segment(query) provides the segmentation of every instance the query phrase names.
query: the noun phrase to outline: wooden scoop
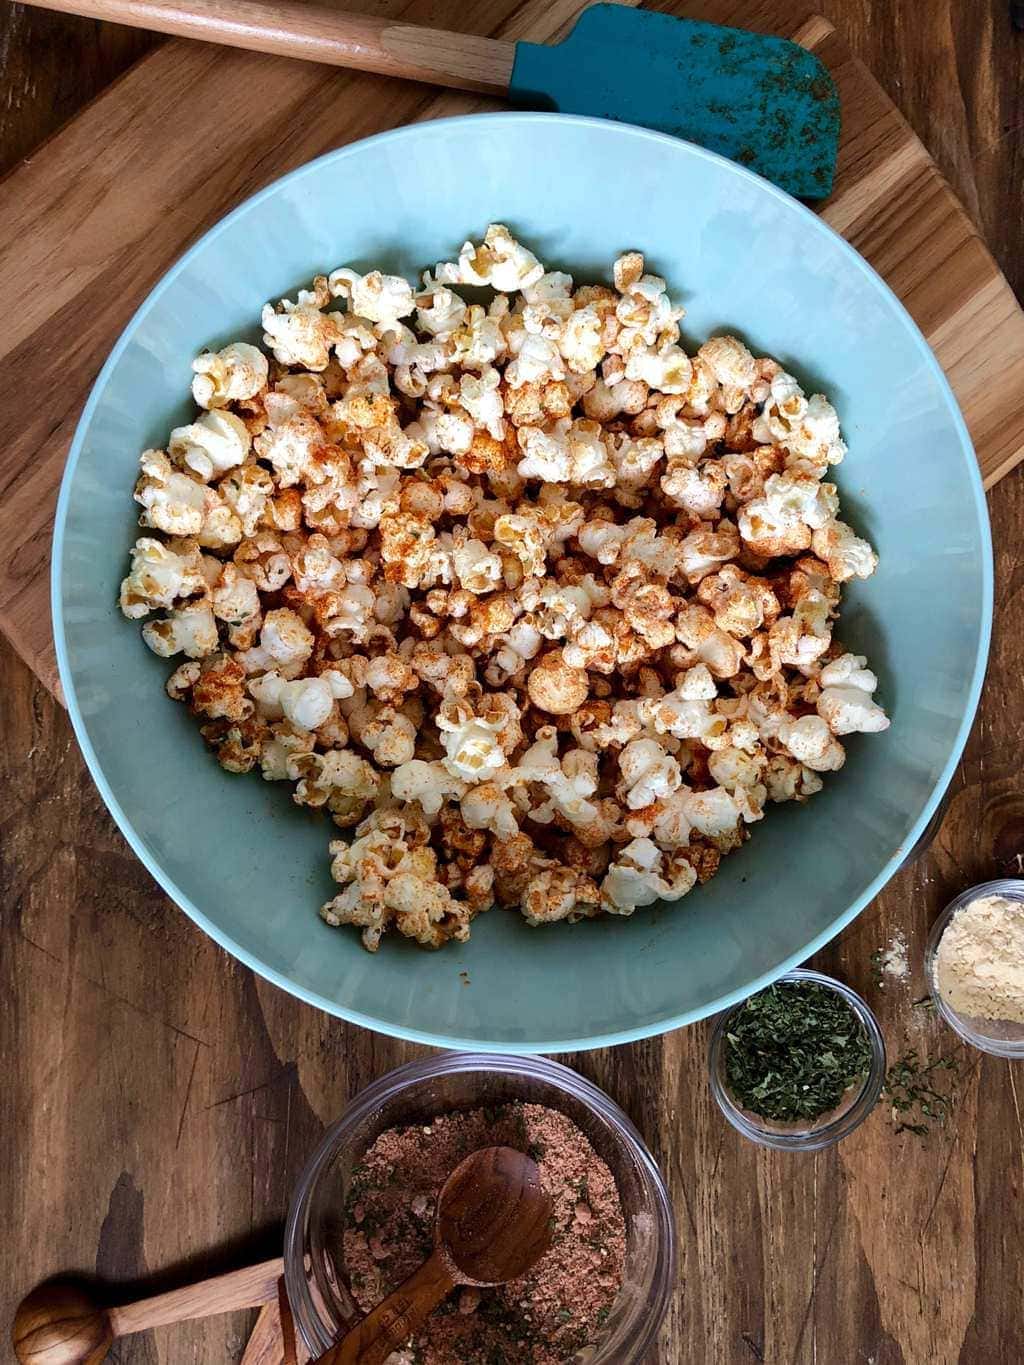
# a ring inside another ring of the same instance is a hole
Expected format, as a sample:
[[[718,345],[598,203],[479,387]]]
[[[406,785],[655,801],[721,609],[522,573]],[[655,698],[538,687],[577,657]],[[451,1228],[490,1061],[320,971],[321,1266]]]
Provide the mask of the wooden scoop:
[[[107,1308],[99,1304],[82,1285],[67,1281],[53,1281],[39,1286],[22,1301],[16,1313],[12,1333],[13,1346],[20,1365],[96,1365],[106,1357],[115,1339],[149,1328],[260,1305],[276,1300],[283,1269],[281,1258],[276,1259],[120,1307]]]
[[[417,1332],[428,1316],[457,1285],[493,1286],[524,1276],[547,1250],[551,1239],[551,1200],[541,1185],[539,1169],[529,1157],[508,1147],[490,1147],[475,1152],[457,1167],[444,1185],[438,1201],[434,1252],[427,1262],[345,1336],[343,1340],[320,1357],[315,1365],[380,1365]]]

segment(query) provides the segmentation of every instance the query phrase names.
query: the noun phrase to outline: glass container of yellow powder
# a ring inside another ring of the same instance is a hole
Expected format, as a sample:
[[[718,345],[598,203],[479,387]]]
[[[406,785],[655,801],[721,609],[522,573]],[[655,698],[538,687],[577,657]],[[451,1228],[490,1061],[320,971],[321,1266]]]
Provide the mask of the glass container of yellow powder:
[[[961,1037],[979,1049],[1005,1058],[1024,1058],[1024,879],[1000,879],[973,886],[956,897],[945,909],[932,928],[927,945],[925,963],[928,984],[938,1012]]]

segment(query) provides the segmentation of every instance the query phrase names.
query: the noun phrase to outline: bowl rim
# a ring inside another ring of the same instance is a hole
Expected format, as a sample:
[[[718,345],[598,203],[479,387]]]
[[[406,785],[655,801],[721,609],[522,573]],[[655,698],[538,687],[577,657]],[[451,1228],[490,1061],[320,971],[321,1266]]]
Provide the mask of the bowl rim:
[[[210,937],[237,960],[280,989],[333,1016],[386,1035],[439,1048],[518,1055],[581,1051],[624,1044],[665,1033],[718,1013],[751,996],[815,954],[857,917],[902,865],[927,826],[955,772],[974,721],[988,660],[993,612],[993,557],[991,532],[981,475],[971,438],[946,376],[913,318],[889,285],[844,238],[808,207],[753,172],[694,143],[634,125],[580,115],[522,111],[498,111],[406,124],[336,148],[277,178],[241,202],[204,233],[167,269],[131,316],[97,376],[78,421],[66,462],[55,512],[51,559],[51,616],[59,676],[72,726],[87,766],[103,800],[130,847],[165,893]],[[538,127],[567,124],[600,130],[603,135],[637,137],[718,165],[793,209],[811,230],[834,240],[843,256],[886,297],[945,399],[967,469],[981,544],[982,598],[977,651],[964,712],[948,757],[928,799],[903,841],[864,890],[815,937],[738,990],[732,990],[698,1008],[664,1016],[630,1028],[589,1035],[519,1041],[442,1034],[372,1017],[302,986],[243,947],[221,928],[165,873],[113,793],[91,741],[78,698],[68,655],[62,600],[65,537],[72,485],[88,429],[111,375],[139,324],[196,256],[233,223],[281,188],[369,148],[428,136],[433,125],[466,126],[481,122],[524,122]]]

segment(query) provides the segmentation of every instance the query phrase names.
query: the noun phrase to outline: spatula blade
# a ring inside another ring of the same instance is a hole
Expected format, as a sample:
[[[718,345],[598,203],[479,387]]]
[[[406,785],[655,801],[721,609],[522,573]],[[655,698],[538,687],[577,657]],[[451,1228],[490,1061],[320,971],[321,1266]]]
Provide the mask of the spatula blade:
[[[747,166],[795,196],[820,200],[831,192],[839,139],[839,99],[831,74],[815,55],[788,40],[613,4],[598,4],[584,11],[571,33],[558,45],[518,43],[509,96],[519,106],[596,116],[641,125],[692,141]]]

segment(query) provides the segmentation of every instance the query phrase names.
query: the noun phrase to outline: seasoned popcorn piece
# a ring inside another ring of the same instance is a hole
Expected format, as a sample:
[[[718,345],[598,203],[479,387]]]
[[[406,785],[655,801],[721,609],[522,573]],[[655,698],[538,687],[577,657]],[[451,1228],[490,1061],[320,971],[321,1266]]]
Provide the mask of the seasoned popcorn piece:
[[[499,838],[511,838],[519,832],[519,823],[515,807],[501,785],[495,781],[482,781],[469,786],[460,797],[460,808],[463,820],[470,829],[485,830]]]
[[[152,538],[143,537],[137,540],[131,551],[131,566],[128,576],[122,581],[119,598],[122,613],[130,619],[138,619],[157,609],[170,607],[179,599],[206,592],[206,582],[203,574],[199,549],[195,542],[177,542],[174,547]]]
[[[771,379],[770,391],[761,416],[753,425],[754,439],[765,444],[778,443],[790,452],[789,464],[821,477],[830,464],[839,464],[846,455],[846,447],[840,436],[838,417],[832,405],[821,395],[806,399],[796,380],[790,374],[780,371]]]
[[[215,616],[229,626],[237,626],[259,619],[261,604],[256,585],[251,579],[241,574],[236,564],[229,562],[222,565],[210,592],[210,602]]]
[[[463,588],[475,594],[491,593],[502,584],[502,563],[499,556],[491,552],[481,540],[467,536],[462,528],[456,528],[452,558],[455,576]]]
[[[295,729],[288,722],[282,720],[269,724],[262,740],[259,759],[262,776],[266,781],[281,781],[290,780],[289,763],[301,754],[312,754],[316,743],[316,736],[310,732]]]
[[[243,342],[234,342],[216,352],[202,352],[192,363],[193,372],[192,393],[197,404],[204,409],[222,408],[230,403],[253,398],[266,387],[268,379],[268,362],[266,356],[256,346]]]
[[[321,372],[327,368],[331,349],[344,335],[338,315],[321,311],[330,301],[331,296],[326,277],[318,276],[311,291],[300,291],[295,303],[283,299],[277,312],[269,302],[262,310],[263,340],[280,364],[299,367],[308,371]]]
[[[718,627],[712,614],[703,606],[691,605],[679,611],[676,618],[675,629],[677,638],[691,653],[691,664],[704,663],[716,678],[731,678],[740,671],[744,656],[743,646],[736,638]]]
[[[486,780],[506,765],[506,748],[502,741],[502,732],[512,727],[512,740],[518,730],[518,708],[510,698],[507,705],[496,704],[499,696],[493,695],[477,701],[478,711],[468,698],[447,697],[435,717],[445,752],[444,766],[454,776],[469,782]]]
[[[734,337],[726,335],[709,338],[699,349],[698,356],[711,371],[716,381],[726,390],[748,391],[757,380],[757,366],[753,356],[744,344]]]
[[[506,839],[495,838],[492,844],[490,858],[494,874],[494,888],[498,903],[507,906],[519,906],[528,884],[535,875],[555,865],[552,860],[544,856],[527,833],[520,832]]]
[[[288,668],[302,665],[312,653],[314,636],[297,613],[288,608],[277,608],[266,613],[261,631],[259,648],[273,665]]]
[[[162,657],[170,657],[183,652],[191,659],[201,659],[218,649],[218,633],[213,611],[206,600],[186,603],[170,612],[167,617],[146,622],[142,628],[143,639],[152,651]]]
[[[206,487],[198,480],[173,468],[164,451],[148,449],[140,457],[141,474],[135,486],[134,496],[144,509],[140,521],[141,525],[158,529],[172,536],[198,537],[216,510],[223,505],[214,490]]]
[[[380,786],[380,777],[371,764],[349,749],[337,749],[319,753],[297,749],[290,753],[286,761],[288,778],[297,783],[293,798],[297,804],[315,807],[326,807],[337,825],[342,828],[350,828],[361,820],[366,809],[377,797]]]
[[[243,537],[253,537],[273,503],[276,487],[272,474],[254,459],[247,459],[244,463],[232,469],[217,482],[217,491],[241,523]]]
[[[589,691],[589,684],[585,670],[570,665],[565,661],[562,650],[553,650],[541,657],[529,672],[527,683],[527,691],[531,702],[540,710],[553,715],[571,715],[586,701]]]
[[[445,802],[450,798],[460,799],[468,789],[464,780],[450,773],[444,763],[436,761],[428,762],[418,759],[413,759],[395,768],[391,776],[391,792],[395,799],[405,802],[417,802],[426,817],[432,819],[437,816]]]
[[[254,705],[245,688],[246,674],[236,660],[227,655],[219,653],[203,659],[191,688],[190,703],[192,711],[211,720],[222,719],[241,721],[253,715]]]
[[[252,771],[258,763],[265,736],[265,726],[256,717],[236,721],[220,719],[200,727],[201,736],[213,750],[220,765],[227,771],[240,774]]]
[[[878,557],[866,541],[858,537],[848,525],[838,520],[834,520],[813,532],[812,543],[814,554],[826,563],[832,578],[838,583],[844,582],[854,577],[863,579],[872,576],[878,564]]]
[[[500,224],[492,224],[487,227],[483,242],[479,247],[468,241],[462,246],[457,263],[443,263],[435,267],[433,282],[427,277],[427,289],[435,288],[434,282],[448,284],[488,285],[504,293],[516,292],[536,283],[544,275],[544,268],[533,254],[513,238],[507,227]]]
[[[682,779],[679,764],[655,739],[636,739],[627,744],[618,755],[623,799],[630,810],[637,810],[668,797],[679,788]]]
[[[251,439],[245,423],[232,412],[225,410],[203,412],[197,422],[171,430],[168,451],[172,459],[189,467],[204,483],[214,479],[243,463],[250,449]]]
[[[816,702],[818,715],[825,720],[834,735],[843,735],[856,732],[871,733],[883,731],[889,727],[890,722],[884,711],[872,698],[878,684],[877,676],[866,667],[866,657],[847,653],[828,663],[817,677],[822,690]]]
[[[528,882],[523,893],[521,911],[528,924],[534,927],[566,919],[571,922],[596,915],[600,909],[601,893],[592,878],[571,867],[555,867],[539,873]]]
[[[823,781],[817,774],[785,754],[777,754],[770,756],[765,774],[765,781],[770,799],[774,802],[803,801],[823,788]]]
[[[373,708],[368,717],[357,723],[354,715],[348,717],[352,734],[369,752],[378,766],[391,768],[399,766],[411,760],[415,754],[416,726],[410,717],[393,707],[380,705]]]
[[[763,495],[740,507],[737,520],[741,537],[754,552],[767,558],[797,554],[811,547],[812,533],[834,524],[832,520],[838,505],[835,485],[820,483],[810,476],[786,474],[771,474],[765,481]]]
[[[439,286],[417,295],[416,302],[415,323],[417,331],[435,337],[447,337],[463,325],[467,316],[467,305],[460,297],[447,288]]]
[[[795,720],[784,721],[778,729],[778,739],[788,752],[806,767],[818,772],[835,770],[841,767],[845,761],[845,750],[833,736],[826,721],[817,715],[807,715]]]
[[[649,838],[635,838],[622,849],[610,866],[600,886],[602,909],[611,914],[630,915],[639,907],[649,905],[662,898],[675,899],[685,894],[697,879],[691,867],[688,886],[686,873],[676,872],[671,882],[662,875],[665,868],[663,854]]]
[[[384,328],[391,326],[414,311],[415,304],[412,287],[404,278],[372,271],[364,275],[347,268],[338,268],[328,276],[328,285],[332,296],[346,298],[350,312]]]
[[[620,293],[628,293],[638,282],[644,274],[644,257],[640,252],[632,251],[623,254],[615,262],[613,268],[613,276],[615,287]]]
[[[321,916],[332,926],[349,923],[363,927],[363,945],[374,952],[386,927],[393,926],[425,947],[437,948],[451,937],[463,941],[469,936],[470,908],[454,899],[438,879],[437,857],[427,845],[429,831],[421,816],[415,817],[410,810],[385,809],[373,811],[357,828],[353,842],[333,841],[331,876],[345,889],[321,909]]]

